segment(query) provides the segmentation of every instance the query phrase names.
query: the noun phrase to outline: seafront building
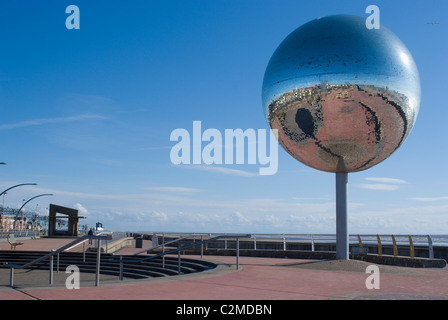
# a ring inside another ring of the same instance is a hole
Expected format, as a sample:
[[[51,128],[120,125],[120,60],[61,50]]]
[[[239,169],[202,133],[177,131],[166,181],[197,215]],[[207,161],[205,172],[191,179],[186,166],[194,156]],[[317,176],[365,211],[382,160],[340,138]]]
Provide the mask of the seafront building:
[[[14,229],[14,217],[10,216],[4,216],[2,215],[0,219],[0,229],[5,230],[21,230],[30,229],[33,227],[30,225],[28,225],[27,218],[25,217],[19,217],[16,222],[16,226]]]
[[[31,230],[29,229],[37,230],[42,230],[46,228],[46,221],[45,217],[39,216],[34,212],[24,211],[19,214],[17,209],[14,209],[0,206],[0,230],[4,231],[15,230]],[[15,225],[14,229],[14,221],[16,218]]]

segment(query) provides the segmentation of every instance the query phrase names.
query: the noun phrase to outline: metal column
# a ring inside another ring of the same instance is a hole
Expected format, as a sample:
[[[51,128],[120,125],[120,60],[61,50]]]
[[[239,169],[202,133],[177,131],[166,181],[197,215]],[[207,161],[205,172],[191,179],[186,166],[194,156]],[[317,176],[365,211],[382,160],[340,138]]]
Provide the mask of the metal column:
[[[96,273],[95,282],[95,286],[99,286],[100,269],[101,253],[101,239],[97,239],[97,249],[96,266]]]
[[[344,172],[337,172],[336,175],[336,259],[345,260],[349,260],[349,240],[348,229],[347,206],[347,191],[348,173]]]

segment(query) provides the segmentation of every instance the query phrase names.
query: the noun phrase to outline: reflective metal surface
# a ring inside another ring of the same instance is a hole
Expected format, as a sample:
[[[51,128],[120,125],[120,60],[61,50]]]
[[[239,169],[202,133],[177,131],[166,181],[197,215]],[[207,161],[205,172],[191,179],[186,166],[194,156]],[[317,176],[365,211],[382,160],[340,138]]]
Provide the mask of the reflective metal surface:
[[[420,84],[418,71],[410,53],[403,43],[389,30],[383,26],[379,29],[366,29],[365,18],[345,15],[335,15],[314,20],[293,31],[279,46],[272,56],[265,73],[263,84],[263,105],[270,127],[279,131],[279,142],[288,153],[301,162],[313,168],[329,172],[354,172],[367,169],[386,159],[403,143],[413,127],[418,113],[420,101]]]

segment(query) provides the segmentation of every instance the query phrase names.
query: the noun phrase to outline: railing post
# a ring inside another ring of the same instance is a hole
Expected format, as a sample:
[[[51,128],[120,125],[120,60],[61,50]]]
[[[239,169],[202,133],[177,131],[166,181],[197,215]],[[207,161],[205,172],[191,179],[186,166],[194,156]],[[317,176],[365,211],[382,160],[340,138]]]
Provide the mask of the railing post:
[[[83,264],[85,261],[85,251],[86,253],[85,246],[85,240],[83,243]]]
[[[413,242],[412,237],[413,236],[409,235],[409,239],[410,251],[410,257],[413,258],[414,258],[415,254],[415,252]]]
[[[395,237],[396,236],[392,235],[393,249],[393,254],[394,256],[398,256],[398,248],[396,242]]]
[[[203,235],[201,235],[201,259],[203,259]]]
[[[313,235],[311,235],[311,247],[313,253],[315,250],[315,245]]]
[[[253,234],[254,244],[254,250],[257,250],[257,247],[256,236],[257,235]],[[237,242],[239,239],[238,237],[238,239]]]
[[[50,258],[49,275],[49,284],[52,285],[53,283],[53,267],[54,259],[54,255],[51,255]],[[53,248],[52,251],[55,251]]]
[[[236,247],[237,245],[236,252],[236,268],[238,271],[239,267],[239,242],[240,238],[238,237],[237,236],[236,243]]]
[[[180,276],[181,272],[181,257],[180,248],[178,248],[178,273]]]
[[[14,269],[12,266],[10,269],[10,287],[13,287],[14,285]]]
[[[286,238],[284,233],[283,236],[283,251],[286,251]]]
[[[165,251],[165,244],[163,241],[162,246],[162,250],[163,254],[162,259],[162,267],[165,268],[165,253],[164,255]]]
[[[381,256],[382,254],[382,246],[380,236],[381,235],[377,235],[378,249],[378,255]]]
[[[123,262],[122,255],[120,255],[120,268],[119,273],[120,271],[119,278],[121,280],[123,280]]]
[[[429,257],[430,259],[434,259],[434,255],[433,244],[432,239],[430,235],[427,235],[428,243]]]
[[[97,251],[96,268],[96,273],[95,286],[99,286],[99,281],[100,265],[101,247],[101,239],[97,239]]]
[[[360,235],[358,233],[357,238],[358,236],[358,241],[359,247],[363,247],[363,245],[362,240]]]

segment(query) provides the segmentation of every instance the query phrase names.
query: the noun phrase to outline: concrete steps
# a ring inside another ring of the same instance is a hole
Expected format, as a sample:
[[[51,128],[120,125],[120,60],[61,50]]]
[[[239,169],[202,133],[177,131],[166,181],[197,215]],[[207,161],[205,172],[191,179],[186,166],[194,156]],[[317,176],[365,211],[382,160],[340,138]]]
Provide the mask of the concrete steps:
[[[137,256],[129,256],[123,255],[123,278],[140,279],[159,277],[164,277],[178,275],[178,262],[177,257],[169,256],[165,256],[165,265],[163,268],[163,262],[161,257],[139,262],[134,261],[148,256],[147,255]],[[53,267],[55,271],[59,265],[59,271],[65,271],[69,265],[74,265],[78,267],[81,273],[95,273],[97,254],[92,252],[86,252],[85,257],[85,261],[83,261],[83,254],[80,252],[63,252],[59,254],[59,263],[56,255],[54,258]],[[48,253],[43,251],[8,251],[4,250],[0,252],[0,268],[8,268],[3,265],[6,261],[11,264],[23,265]],[[100,274],[119,276],[120,266],[119,260],[121,256],[103,253],[102,252],[100,264]],[[193,259],[182,258],[180,272],[184,274],[199,272],[206,270],[212,269],[217,266],[212,263],[205,261]],[[50,259],[47,259],[33,265],[28,269],[39,270],[49,270]]]

